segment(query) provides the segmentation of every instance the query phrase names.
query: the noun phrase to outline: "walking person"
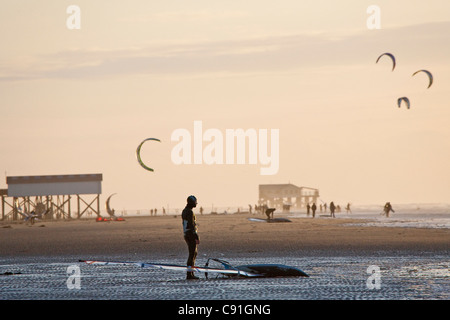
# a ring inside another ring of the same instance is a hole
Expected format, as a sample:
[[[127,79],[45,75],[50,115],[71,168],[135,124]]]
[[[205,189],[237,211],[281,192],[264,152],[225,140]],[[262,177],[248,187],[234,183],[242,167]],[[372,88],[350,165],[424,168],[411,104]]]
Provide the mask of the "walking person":
[[[346,207],[346,212],[349,213],[349,212],[352,213],[351,209],[350,208],[350,203],[348,203]]]
[[[312,215],[313,219],[315,216],[315,214],[317,207],[315,203],[313,203],[312,207],[311,205]]]
[[[333,201],[330,203],[330,215],[331,217],[335,217],[335,210],[336,208]]]
[[[391,204],[389,203],[391,202],[387,202],[384,207],[384,215],[385,213],[386,217],[389,217],[389,214],[392,210],[392,212],[396,212],[393,209]]]

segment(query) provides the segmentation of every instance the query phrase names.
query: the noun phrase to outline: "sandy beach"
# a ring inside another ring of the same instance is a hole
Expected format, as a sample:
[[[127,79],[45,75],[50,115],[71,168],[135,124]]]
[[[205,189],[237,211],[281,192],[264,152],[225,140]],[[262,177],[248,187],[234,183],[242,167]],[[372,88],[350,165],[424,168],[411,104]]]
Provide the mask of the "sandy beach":
[[[206,279],[203,273],[199,282],[186,281],[184,272],[162,270],[132,266],[95,266],[82,263],[78,259],[125,261],[138,261],[184,265],[187,258],[187,248],[182,236],[181,220],[179,216],[155,216],[125,217],[126,221],[97,222],[93,220],[45,221],[30,225],[4,222],[0,223],[0,300],[58,299],[79,300],[223,300],[311,300],[334,299],[380,300],[403,299],[448,299],[450,270],[448,266],[450,230],[446,228],[436,229],[366,226],[363,219],[294,217],[289,223],[271,223],[250,221],[249,218],[263,217],[249,214],[217,215],[197,215],[200,238],[197,266],[204,266],[208,258],[224,259],[235,265],[258,263],[279,263],[299,267],[311,277],[286,277],[255,279],[223,278]],[[367,268],[372,265],[379,266],[382,285],[380,290],[371,290],[367,285],[368,277]],[[73,289],[70,285],[73,270],[79,270],[81,281],[79,289]]]
[[[275,223],[255,222],[247,219],[261,216],[245,214],[223,215],[197,215],[200,239],[199,255],[213,256],[252,257],[331,255],[359,255],[396,254],[402,252],[415,255],[428,254],[447,254],[450,246],[450,229],[441,229],[376,227],[361,225],[361,220],[337,218],[293,218],[290,223]],[[119,256],[130,257],[135,256],[153,258],[186,256],[186,247],[182,235],[180,216],[129,217],[124,221],[98,222],[92,219],[85,220],[44,221],[31,224],[1,222],[0,229],[1,256],[5,258],[33,256],[45,257],[69,255],[84,258],[94,258],[98,256]]]

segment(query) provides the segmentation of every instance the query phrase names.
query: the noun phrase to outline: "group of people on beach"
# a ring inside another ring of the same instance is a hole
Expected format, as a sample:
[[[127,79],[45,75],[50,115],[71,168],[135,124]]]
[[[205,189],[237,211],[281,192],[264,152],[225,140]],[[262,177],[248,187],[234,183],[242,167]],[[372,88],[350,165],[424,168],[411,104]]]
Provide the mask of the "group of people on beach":
[[[335,205],[333,201],[332,200],[329,207],[330,211],[330,215],[331,217],[335,217],[335,212],[341,212],[341,209],[339,205]],[[381,214],[387,216],[385,217],[389,217],[390,212],[395,212],[390,202],[387,202],[384,206],[383,211]],[[307,216],[311,215],[310,214],[310,210],[312,212],[312,216],[314,219],[317,208],[317,207],[315,203],[311,205],[308,203],[306,207],[307,209]],[[325,203],[324,202],[323,207],[321,203],[320,206],[320,213],[324,209],[325,212],[327,212],[327,204]],[[349,202],[345,208],[347,213],[352,213],[351,208],[350,209],[351,204]]]
[[[341,208],[339,205],[335,205],[333,201],[331,201],[329,207],[330,213],[330,217],[335,217],[335,212],[337,213],[341,212]],[[309,216],[311,211],[312,212],[312,216],[314,219],[317,208],[316,204],[314,203],[311,205],[308,203],[306,207],[307,211],[307,216]],[[327,212],[327,207],[328,209],[327,203],[322,204],[319,205],[320,210],[321,214],[323,212]],[[347,213],[351,213],[350,203],[348,203],[346,207],[346,209]]]

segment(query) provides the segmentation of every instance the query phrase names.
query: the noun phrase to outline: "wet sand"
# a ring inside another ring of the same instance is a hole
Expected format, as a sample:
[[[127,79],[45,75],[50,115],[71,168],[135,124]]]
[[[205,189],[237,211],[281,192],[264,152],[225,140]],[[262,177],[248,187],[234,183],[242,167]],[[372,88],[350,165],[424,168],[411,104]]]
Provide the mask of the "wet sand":
[[[293,218],[290,223],[270,223],[249,221],[248,218],[263,217],[249,214],[221,215],[197,215],[200,239],[199,256],[218,257],[284,257],[357,255],[362,256],[393,255],[401,254],[418,255],[448,254],[450,247],[450,229],[431,229],[382,227],[350,225],[356,223],[361,224],[361,219],[325,218]],[[135,257],[153,259],[185,257],[187,249],[182,236],[181,217],[168,215],[164,216],[126,217],[126,221],[97,222],[92,220],[48,221],[38,222],[31,226],[23,223],[15,223],[1,222],[0,227],[0,253],[3,258],[48,257],[77,256],[81,259],[91,259],[116,256],[127,258]]]
[[[193,283],[185,279],[184,273],[131,266],[92,266],[77,261],[81,259],[158,262],[183,265],[187,258],[187,248],[182,236],[181,220],[179,216],[129,217],[124,222],[96,222],[92,220],[83,220],[39,222],[32,225],[0,222],[0,300],[61,300],[179,300],[184,307],[186,300],[304,300],[341,299],[371,300],[428,299],[449,300],[449,264],[450,229],[429,229],[361,226],[362,219],[324,218],[293,218],[291,223],[270,223],[249,221],[251,214],[234,215],[198,215],[200,242],[197,265],[203,266],[208,258],[221,258],[235,265],[254,263],[280,263],[299,267],[311,277],[284,277],[256,279],[227,278],[223,277],[206,279],[202,273],[200,280]],[[382,286],[378,291],[367,287],[367,268],[372,265],[379,266]],[[70,288],[68,284],[73,267],[80,268],[81,282],[79,289]],[[163,306],[168,312],[176,314],[179,304]],[[161,304],[155,302],[154,308],[163,308]],[[297,304],[291,305],[296,310]]]

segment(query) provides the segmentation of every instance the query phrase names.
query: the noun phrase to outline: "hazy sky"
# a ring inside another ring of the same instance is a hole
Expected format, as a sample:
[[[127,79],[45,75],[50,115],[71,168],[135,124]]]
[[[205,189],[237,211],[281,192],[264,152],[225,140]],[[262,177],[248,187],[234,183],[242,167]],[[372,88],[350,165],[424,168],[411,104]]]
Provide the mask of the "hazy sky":
[[[450,202],[450,2],[446,0],[417,1],[407,0],[388,1],[334,0],[308,1],[288,0],[276,1],[156,1],[140,0],[52,1],[2,1],[0,16],[0,168],[7,176],[103,173],[102,204],[111,193],[117,193],[111,204],[116,210],[161,207],[182,207],[188,195],[195,194],[204,207],[255,204],[257,200],[259,183],[291,183],[320,189],[321,200],[346,204]],[[225,135],[226,129],[279,129],[279,169],[276,175],[260,175],[261,165],[175,164],[170,155],[177,142],[171,141],[171,133],[183,127],[194,135],[194,121],[202,121],[203,130],[216,129]],[[160,138],[162,143],[150,142],[143,145],[141,158],[156,171],[147,172],[136,162],[135,151],[140,142],[147,137]],[[80,7],[80,29],[69,29],[65,23],[72,16],[65,11],[70,4]],[[366,11],[371,4],[380,7],[380,29],[369,29],[366,21],[373,15]],[[394,72],[387,57],[375,65],[377,56],[389,51],[397,57],[397,66]],[[410,76],[419,69],[429,69],[434,75],[434,85],[428,90],[426,74]],[[409,96],[411,109],[397,108],[397,97]],[[5,179],[0,179],[0,188],[7,188]]]

